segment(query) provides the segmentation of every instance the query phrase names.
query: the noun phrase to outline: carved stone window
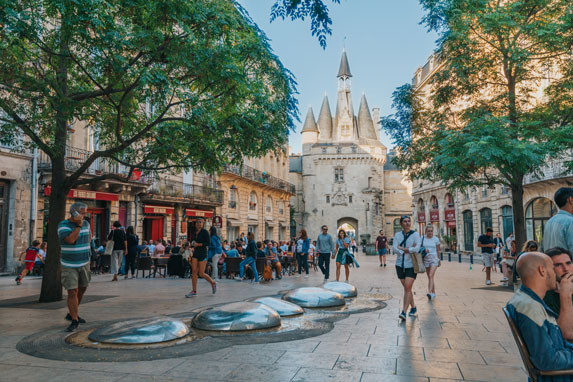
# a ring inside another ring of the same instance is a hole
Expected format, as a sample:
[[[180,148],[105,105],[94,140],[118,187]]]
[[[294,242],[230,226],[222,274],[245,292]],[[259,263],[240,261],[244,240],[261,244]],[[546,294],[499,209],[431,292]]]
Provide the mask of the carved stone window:
[[[338,183],[343,183],[344,181],[344,171],[342,167],[337,167],[333,170],[335,170],[335,182]]]

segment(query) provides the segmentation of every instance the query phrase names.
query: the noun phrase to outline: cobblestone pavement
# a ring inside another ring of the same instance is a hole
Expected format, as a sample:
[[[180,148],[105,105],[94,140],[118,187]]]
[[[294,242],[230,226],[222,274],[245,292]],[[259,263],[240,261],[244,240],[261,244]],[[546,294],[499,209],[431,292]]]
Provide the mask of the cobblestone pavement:
[[[386,308],[375,312],[356,314],[337,322],[333,330],[327,334],[303,340],[268,344],[234,346],[213,352],[195,356],[144,362],[102,363],[52,361],[33,357],[18,352],[14,346],[25,336],[49,328],[66,327],[66,308],[56,303],[40,309],[37,303],[16,308],[3,307],[8,299],[38,294],[41,280],[27,277],[21,286],[16,286],[12,278],[0,278],[0,379],[8,381],[143,381],[345,381],[374,381],[381,382],[424,381],[429,382],[462,380],[477,381],[528,381],[501,308],[512,294],[494,286],[486,288],[480,264],[471,270],[466,263],[444,263],[437,273],[437,298],[430,303],[425,296],[427,278],[421,274],[414,287],[419,316],[400,323],[398,318],[401,302],[401,286],[396,278],[391,255],[388,268],[379,268],[377,257],[359,257],[361,268],[352,270],[350,280],[360,291],[390,293],[393,297]],[[86,296],[100,296],[80,307],[80,315],[90,322],[186,312],[202,306],[272,294],[299,286],[316,286],[322,283],[321,273],[312,271],[310,277],[286,277],[282,280],[260,285],[230,280],[220,281],[217,294],[213,296],[207,283],[199,279],[199,296],[192,299],[183,298],[192,283],[186,279],[146,279],[122,280],[112,283],[108,275],[94,277]],[[496,283],[502,275],[493,273],[493,279]]]

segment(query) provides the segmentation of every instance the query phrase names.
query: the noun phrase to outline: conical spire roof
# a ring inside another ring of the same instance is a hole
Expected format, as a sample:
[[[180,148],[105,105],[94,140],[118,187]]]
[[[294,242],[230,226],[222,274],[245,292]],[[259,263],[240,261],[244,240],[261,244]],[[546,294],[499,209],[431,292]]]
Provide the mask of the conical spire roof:
[[[313,108],[309,106],[309,107],[303,128],[301,132],[303,133],[306,132],[318,132],[317,126],[315,120],[314,114],[312,109]]]
[[[366,139],[378,139],[375,129],[373,120],[371,116],[365,94],[363,94],[361,98],[358,114],[358,119],[359,137]]]
[[[337,77],[339,78],[344,77],[348,78],[352,76],[349,65],[347,55],[345,50],[343,50],[341,59],[338,73]]]
[[[331,137],[332,133],[332,129],[333,123],[331,111],[328,99],[326,94],[323,99],[322,105],[321,107],[318,121],[318,125],[320,130],[320,139],[327,139]]]

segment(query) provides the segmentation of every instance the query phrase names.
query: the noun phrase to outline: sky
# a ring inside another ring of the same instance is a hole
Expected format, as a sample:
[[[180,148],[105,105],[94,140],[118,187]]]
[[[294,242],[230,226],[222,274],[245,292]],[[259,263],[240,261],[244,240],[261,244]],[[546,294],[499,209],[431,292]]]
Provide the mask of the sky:
[[[436,46],[435,41],[437,37],[434,33],[428,33],[423,25],[419,25],[423,12],[417,0],[341,0],[339,5],[327,0],[334,31],[327,39],[327,46],[324,51],[310,31],[310,20],[301,21],[279,20],[270,23],[270,10],[274,0],[238,0],[271,41],[271,46],[282,62],[296,77],[301,121],[296,123],[296,131],[291,133],[289,143],[294,154],[302,151],[300,132],[309,106],[313,107],[314,115],[318,116],[324,93],[328,95],[332,112],[334,112],[337,90],[337,73],[343,48],[345,47],[352,75],[352,96],[355,107],[359,105],[361,94],[366,94],[370,108],[379,107],[382,116],[391,114],[392,92],[399,86],[411,80],[417,67],[424,65]],[[392,147],[390,139],[381,132],[381,142],[388,147]]]

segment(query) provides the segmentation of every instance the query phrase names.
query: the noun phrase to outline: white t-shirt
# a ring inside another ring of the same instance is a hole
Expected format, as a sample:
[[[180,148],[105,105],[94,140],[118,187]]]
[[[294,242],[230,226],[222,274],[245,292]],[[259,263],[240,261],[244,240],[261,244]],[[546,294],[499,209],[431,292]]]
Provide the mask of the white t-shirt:
[[[313,255],[315,252],[316,248],[311,242],[309,249],[309,255]]]
[[[437,246],[440,245],[440,240],[435,236],[431,237],[433,238],[428,238],[424,236],[422,244],[424,248],[428,250],[427,256],[429,255],[437,258],[438,256],[437,250]]]

